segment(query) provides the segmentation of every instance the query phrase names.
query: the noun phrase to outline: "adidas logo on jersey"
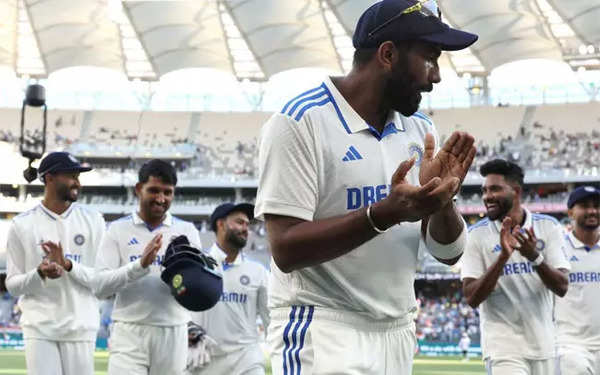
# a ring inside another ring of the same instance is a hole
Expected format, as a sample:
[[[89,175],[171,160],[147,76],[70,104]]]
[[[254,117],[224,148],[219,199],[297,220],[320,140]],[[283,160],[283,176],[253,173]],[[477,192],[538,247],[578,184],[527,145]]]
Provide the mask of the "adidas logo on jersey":
[[[574,255],[570,258],[570,262],[575,262],[580,260]]]
[[[128,242],[128,245],[132,245],[139,244],[138,240],[134,237]]]
[[[342,159],[343,162],[345,162],[364,159],[363,158],[362,156],[354,146],[350,146],[344,157]]]
[[[493,248],[492,253],[499,252],[501,251],[501,246],[499,244],[495,244],[497,245]]]

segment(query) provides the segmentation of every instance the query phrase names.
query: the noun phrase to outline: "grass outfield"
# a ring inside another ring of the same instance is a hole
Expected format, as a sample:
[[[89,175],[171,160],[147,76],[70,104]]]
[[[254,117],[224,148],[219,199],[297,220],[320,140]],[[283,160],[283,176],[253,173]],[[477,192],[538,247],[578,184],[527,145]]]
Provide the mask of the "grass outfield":
[[[480,359],[472,359],[468,362],[461,362],[457,357],[417,357],[414,364],[413,375],[484,375],[485,373],[483,365]],[[24,352],[12,350],[0,350],[0,375],[19,375],[26,374]],[[106,375],[108,359],[108,352],[99,351],[95,353],[95,375]],[[266,374],[270,374],[269,370]]]

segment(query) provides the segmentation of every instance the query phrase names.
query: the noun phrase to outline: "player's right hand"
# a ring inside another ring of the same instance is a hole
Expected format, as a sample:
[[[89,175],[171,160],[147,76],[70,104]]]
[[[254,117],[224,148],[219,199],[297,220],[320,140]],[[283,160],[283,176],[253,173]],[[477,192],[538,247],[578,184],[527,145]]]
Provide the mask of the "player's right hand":
[[[519,229],[516,227],[513,231],[512,227],[512,219],[509,217],[505,217],[502,222],[500,237],[501,249],[501,256],[507,259],[511,256],[515,249],[518,245],[517,241],[512,232]]]
[[[55,262],[51,262],[47,259],[44,259],[38,267],[38,272],[43,278],[56,279],[62,276],[63,272],[63,268]]]
[[[439,210],[451,202],[453,196],[460,184],[460,179],[455,177],[444,178],[443,180],[439,177],[433,177],[423,186],[410,185],[406,179],[407,172],[414,166],[415,158],[400,163],[392,178],[390,193],[387,198],[374,205],[374,209],[377,209],[376,217],[380,217],[382,223],[399,223],[405,221],[413,222],[421,220],[433,213]]]
[[[146,268],[153,263],[156,257],[158,252],[162,246],[162,238],[163,234],[159,233],[147,244],[145,248],[140,261],[143,268]]]

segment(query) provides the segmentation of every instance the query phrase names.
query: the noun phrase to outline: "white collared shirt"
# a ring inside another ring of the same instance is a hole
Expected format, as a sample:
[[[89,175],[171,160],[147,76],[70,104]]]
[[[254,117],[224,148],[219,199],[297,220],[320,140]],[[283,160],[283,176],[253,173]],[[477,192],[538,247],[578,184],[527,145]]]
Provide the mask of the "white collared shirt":
[[[94,341],[99,324],[98,302],[93,293],[94,264],[97,250],[105,229],[104,221],[100,213],[90,210],[76,203],[72,203],[66,211],[59,215],[40,204],[34,208],[17,216],[13,220],[7,237],[7,288],[12,295],[19,296],[19,305],[23,313],[20,322],[25,338],[30,338],[72,341]],[[71,260],[72,268],[70,272],[65,271],[60,278],[42,280],[36,269],[45,256],[40,244],[45,241],[61,242],[64,257]]]
[[[268,272],[263,265],[247,258],[241,251],[231,265],[225,262],[226,255],[215,242],[210,250],[210,255],[217,261],[219,269],[223,276],[223,291],[219,302],[212,308],[206,311],[192,314],[193,320],[207,330],[208,335],[217,341],[218,347],[213,349],[213,354],[220,355],[238,350],[249,345],[259,343],[259,338],[257,327],[257,317],[260,316],[266,330],[270,320],[267,304],[268,288]]]
[[[347,102],[328,77],[321,85],[294,98],[279,113],[275,113],[262,128],[259,143],[259,183],[255,212],[255,216],[260,219],[269,214],[288,216],[310,221],[344,215],[385,198],[388,194],[392,176],[401,162],[415,156],[418,161],[405,177],[410,184],[419,185],[419,166],[422,159],[425,135],[431,132],[438,143],[437,132],[431,120],[419,112],[408,118],[392,110],[382,133],[369,126]],[[309,305],[353,312],[379,320],[403,318],[416,309],[414,286],[418,251],[421,244],[420,222],[397,225],[344,255],[330,261],[285,274],[271,261],[270,308]]]
[[[201,249],[201,245],[198,231],[192,223],[184,221],[172,216],[168,213],[160,226],[151,228],[135,213],[110,223],[99,251],[96,263],[97,274],[97,294],[104,299],[116,294],[112,317],[114,321],[161,326],[171,326],[185,324],[189,321],[189,312],[179,304],[171,294],[169,286],[163,282],[160,276],[162,271],[161,266],[165,251],[172,238],[181,235],[186,235],[192,246]],[[163,234],[162,245],[154,262],[146,269],[141,267],[140,259],[146,246],[159,232]]]
[[[557,341],[558,346],[571,345],[582,346],[591,351],[600,351],[600,242],[591,247],[584,244],[571,232],[566,236],[571,268],[569,276],[569,288],[565,297],[556,299],[556,319],[558,332]]]
[[[484,357],[498,358],[504,356],[511,356],[532,359],[546,359],[554,356],[553,293],[544,285],[540,277],[530,262],[515,250],[506,264],[494,290],[481,305],[480,310],[481,317],[482,347]],[[461,279],[481,277],[496,260],[501,252],[500,241],[501,221],[490,221],[487,217],[470,227],[468,244],[462,257]],[[563,229],[556,219],[550,216],[532,213],[525,209],[525,229],[533,228],[538,241],[537,249],[543,254],[546,263],[555,268],[571,269],[566,257]]]

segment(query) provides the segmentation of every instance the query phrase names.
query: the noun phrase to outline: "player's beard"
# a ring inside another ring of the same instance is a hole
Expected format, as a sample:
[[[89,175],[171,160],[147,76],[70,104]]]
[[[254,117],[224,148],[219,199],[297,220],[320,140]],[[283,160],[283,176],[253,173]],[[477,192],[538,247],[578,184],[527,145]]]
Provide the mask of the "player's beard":
[[[247,237],[242,236],[241,234],[237,234],[235,230],[229,229],[228,229],[226,233],[226,238],[227,242],[234,246],[238,249],[240,249],[244,248],[247,242]]]
[[[512,196],[506,196],[508,197],[498,198],[494,202],[497,206],[497,208],[493,210],[487,209],[487,215],[490,220],[501,220],[509,213],[513,206],[513,201]]]
[[[142,209],[144,210],[146,217],[156,220],[162,219],[166,213],[169,208],[169,204],[165,203],[164,204],[160,204],[156,202],[152,199],[148,200],[145,200],[142,205]]]
[[[57,198],[62,201],[71,202],[76,202],[78,198],[79,192],[79,188],[74,184],[70,186],[69,186],[65,184],[57,184],[56,190]],[[76,190],[76,193],[73,193],[73,190]]]
[[[577,225],[587,231],[594,231],[600,227],[600,214],[588,214],[584,215],[581,215],[577,220]],[[590,218],[594,218],[597,220],[593,220],[591,224],[589,223],[588,222]]]
[[[396,111],[407,117],[412,116],[419,108],[422,97],[421,91],[431,91],[433,87],[430,85],[421,87],[416,84],[416,79],[410,73],[408,67],[408,59],[406,58],[399,60],[397,64],[392,68],[391,76],[386,83],[384,89],[384,98],[387,105]]]

